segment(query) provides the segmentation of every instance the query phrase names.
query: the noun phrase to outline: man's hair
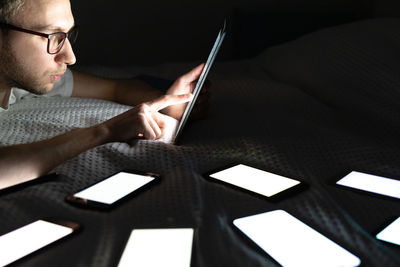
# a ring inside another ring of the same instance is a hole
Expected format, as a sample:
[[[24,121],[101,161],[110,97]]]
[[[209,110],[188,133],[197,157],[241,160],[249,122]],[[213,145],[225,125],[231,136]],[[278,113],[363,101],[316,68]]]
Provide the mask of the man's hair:
[[[18,11],[20,10],[23,5],[25,1],[26,0],[0,0],[0,22],[11,23],[13,18]]]

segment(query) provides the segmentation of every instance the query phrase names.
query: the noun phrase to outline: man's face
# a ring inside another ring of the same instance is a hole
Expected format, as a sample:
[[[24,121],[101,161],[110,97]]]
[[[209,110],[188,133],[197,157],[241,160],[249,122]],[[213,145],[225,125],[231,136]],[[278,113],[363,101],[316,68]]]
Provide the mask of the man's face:
[[[74,64],[76,60],[70,44],[68,40],[66,40],[63,47],[59,53],[52,55],[47,53],[47,47],[48,39],[43,37],[12,30],[10,30],[7,35],[2,34],[2,38],[0,54],[0,77],[7,86],[22,88],[36,94],[43,94],[52,90],[55,82],[59,81],[66,69],[67,65]],[[26,0],[23,9],[19,11],[10,24],[19,27],[48,34],[56,32],[68,32],[74,25],[74,21],[69,0]]]

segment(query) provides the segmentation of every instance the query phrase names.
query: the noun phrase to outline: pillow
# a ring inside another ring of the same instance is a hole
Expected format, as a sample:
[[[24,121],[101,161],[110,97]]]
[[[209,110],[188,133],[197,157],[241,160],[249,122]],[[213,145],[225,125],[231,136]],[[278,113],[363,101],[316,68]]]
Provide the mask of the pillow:
[[[307,35],[293,41],[268,49],[258,57],[264,69],[275,79],[295,86],[329,106],[351,116],[356,116],[357,121],[364,121],[366,125],[370,125],[371,120],[375,123],[383,124],[391,130],[397,132],[400,115],[400,19],[394,18],[382,18],[355,22],[321,30]]]

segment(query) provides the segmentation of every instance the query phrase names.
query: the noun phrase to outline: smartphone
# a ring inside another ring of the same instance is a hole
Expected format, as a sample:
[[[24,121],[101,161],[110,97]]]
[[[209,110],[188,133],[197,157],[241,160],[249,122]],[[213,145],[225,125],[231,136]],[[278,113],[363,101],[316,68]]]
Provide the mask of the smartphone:
[[[242,233],[255,243],[278,263],[285,267],[296,267],[300,266],[317,267],[323,266],[340,267],[349,267],[358,266],[362,263],[359,258],[296,218],[282,209],[272,211],[237,219],[232,222]]]
[[[364,191],[381,195],[387,197],[395,198],[400,200],[400,180],[397,180],[380,176],[363,173],[362,172],[353,171],[335,183],[338,185],[350,188]]]
[[[23,182],[15,185],[10,186],[0,185],[0,196],[20,191],[26,188],[36,185],[56,180],[56,179],[60,178],[61,174],[55,173],[50,173],[33,179],[28,181]]]
[[[391,223],[376,235],[376,238],[383,241],[400,246],[400,217],[399,217]]]
[[[182,267],[189,267],[191,263],[192,248],[194,229],[190,228],[173,228],[171,229],[136,229],[132,230],[128,241],[121,257],[118,267],[142,266],[151,267],[167,266]]]
[[[0,266],[5,266],[26,256],[54,242],[71,234],[80,228],[79,224],[73,222],[62,220],[47,219],[45,220],[38,220],[22,227],[0,236]]]
[[[298,189],[302,188],[305,184],[297,180],[272,173],[242,164],[235,164],[235,165],[215,171],[212,171],[206,174],[206,177],[214,181],[220,182],[240,189],[243,189],[247,192],[255,193],[264,197],[271,199],[279,195],[283,196],[282,192],[291,193]]]
[[[66,197],[66,201],[85,207],[93,208],[108,209],[114,206],[118,203],[132,195],[141,191],[147,188],[152,184],[161,178],[158,174],[135,171],[136,172],[128,171],[122,171],[112,175],[109,177],[86,188],[80,191]]]

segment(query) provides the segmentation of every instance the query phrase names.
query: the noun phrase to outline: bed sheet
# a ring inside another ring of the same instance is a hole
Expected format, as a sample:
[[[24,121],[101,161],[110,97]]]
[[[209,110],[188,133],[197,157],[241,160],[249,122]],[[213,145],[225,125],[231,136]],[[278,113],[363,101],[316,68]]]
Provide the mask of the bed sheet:
[[[42,217],[59,217],[83,224],[83,230],[71,238],[18,262],[15,266],[116,266],[132,228],[194,227],[196,231],[193,245],[192,266],[279,266],[273,260],[246,240],[232,225],[233,219],[276,209],[284,209],[358,256],[364,266],[400,266],[400,248],[381,243],[374,238],[374,233],[394,216],[400,216],[399,201],[348,191],[334,186],[333,182],[352,170],[357,170],[396,178],[400,177],[398,141],[385,134],[370,133],[360,126],[359,118],[330,104],[291,81],[281,79],[265,68],[266,59],[264,55],[253,59],[234,62],[217,63],[210,74],[213,95],[207,120],[192,121],[186,126],[179,145],[140,140],[134,147],[123,143],[112,143],[92,149],[61,165],[54,170],[60,174],[57,178],[38,182],[0,195],[0,235]],[[42,140],[75,128],[93,125],[127,110],[130,107],[105,101],[74,98],[39,98],[14,104],[7,112],[0,113],[0,141],[2,146]],[[65,196],[104,178],[110,174],[123,169],[133,169],[158,173],[163,177],[160,183],[108,212],[88,210],[69,205],[64,200]],[[205,179],[203,174],[213,169],[240,162],[308,183],[308,189],[277,202],[272,202]],[[100,75],[116,77],[145,73],[171,79],[196,65],[192,63],[172,63],[145,69],[133,68],[118,70],[94,66],[85,69]]]

